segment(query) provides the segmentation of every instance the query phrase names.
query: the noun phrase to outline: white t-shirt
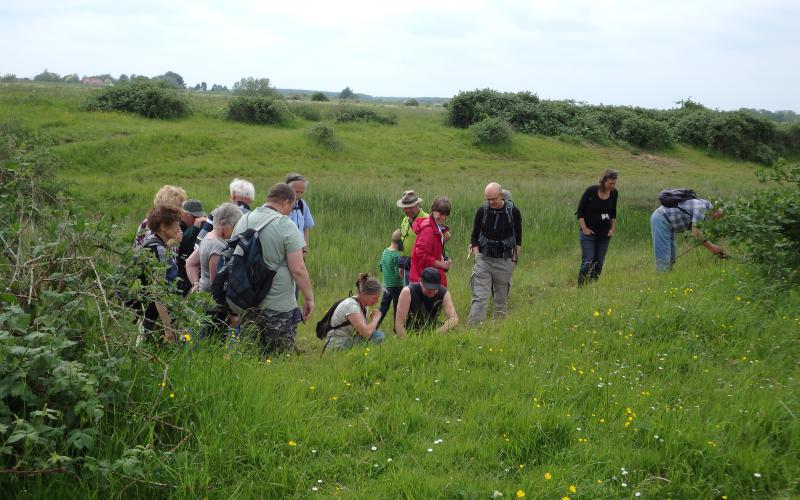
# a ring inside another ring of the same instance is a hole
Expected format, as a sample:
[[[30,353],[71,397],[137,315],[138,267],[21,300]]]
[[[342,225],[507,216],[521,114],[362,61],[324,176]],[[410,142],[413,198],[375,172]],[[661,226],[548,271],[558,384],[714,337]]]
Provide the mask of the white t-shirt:
[[[330,323],[332,327],[340,325],[348,320],[348,316],[355,313],[361,315],[366,323],[366,318],[363,313],[356,298],[350,297],[342,301],[337,307],[332,315]],[[329,331],[327,338],[330,339],[328,348],[336,348],[338,343],[346,341],[358,334],[356,330],[349,322],[347,325]]]

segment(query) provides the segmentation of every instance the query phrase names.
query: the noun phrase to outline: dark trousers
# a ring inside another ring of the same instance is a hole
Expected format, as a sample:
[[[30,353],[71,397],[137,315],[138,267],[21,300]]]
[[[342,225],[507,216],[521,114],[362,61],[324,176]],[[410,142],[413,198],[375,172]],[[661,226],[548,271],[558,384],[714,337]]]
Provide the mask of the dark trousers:
[[[382,298],[380,307],[381,317],[376,328],[377,329],[385,318],[391,305],[393,309],[395,317],[398,299],[403,287],[387,287]],[[394,325],[394,320],[391,324]]]
[[[582,253],[582,259],[578,277],[578,287],[584,284],[588,281],[598,279],[602,271],[604,261],[608,247],[611,239],[606,235],[601,235],[595,234],[587,236],[580,232],[580,241]]]

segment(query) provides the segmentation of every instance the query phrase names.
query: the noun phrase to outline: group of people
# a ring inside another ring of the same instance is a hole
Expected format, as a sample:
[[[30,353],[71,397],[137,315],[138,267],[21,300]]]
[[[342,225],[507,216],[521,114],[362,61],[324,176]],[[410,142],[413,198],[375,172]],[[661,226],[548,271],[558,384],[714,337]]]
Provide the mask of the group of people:
[[[176,293],[210,292],[224,259],[228,239],[252,228],[258,233],[264,264],[275,273],[269,291],[258,306],[234,314],[225,306],[209,310],[210,323],[219,331],[227,331],[232,327],[255,330],[263,353],[294,351],[298,323],[309,318],[315,308],[313,289],[305,263],[309,251],[310,231],[315,226],[310,207],[303,197],[309,181],[295,172],[270,188],[264,204],[251,209],[256,196],[252,182],[236,178],[229,186],[230,200],[207,214],[198,200],[188,199],[183,189],[164,185],[155,196],[152,209],[138,230],[134,245],[142,251],[149,250],[166,268],[165,281],[173,283]],[[381,342],[386,336],[379,328],[393,306],[394,310],[393,331],[401,339],[410,331],[448,331],[460,323],[448,285],[447,275],[452,263],[445,250],[452,234],[446,224],[453,205],[444,195],[434,198],[427,213],[422,208],[423,200],[411,189],[404,192],[396,204],[404,214],[380,260],[381,281],[365,273],[358,276],[355,295],[336,302],[328,312],[323,334],[324,350],[346,349],[363,342]],[[494,318],[505,317],[513,275],[522,251],[522,217],[509,192],[493,181],[484,188],[484,202],[476,209],[467,256],[475,258],[470,281],[471,299],[467,322],[471,326],[485,321],[490,298],[494,306]],[[611,239],[616,231],[618,192],[616,188],[618,172],[605,170],[598,183],[585,189],[576,209],[582,258],[578,273],[578,287],[599,278]],[[706,240],[695,226],[712,207],[708,201],[693,197],[673,207],[659,206],[650,218],[657,271],[670,270],[676,259],[675,233],[690,230],[712,253],[723,255],[721,248]],[[160,326],[165,341],[176,340],[168,308],[156,300],[142,306],[141,338],[154,337]]]

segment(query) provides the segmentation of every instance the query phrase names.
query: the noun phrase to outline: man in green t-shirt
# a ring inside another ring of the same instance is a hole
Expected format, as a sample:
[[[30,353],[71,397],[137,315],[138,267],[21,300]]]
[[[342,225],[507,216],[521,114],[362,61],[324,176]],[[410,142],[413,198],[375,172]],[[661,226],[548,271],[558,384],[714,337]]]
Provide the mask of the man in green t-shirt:
[[[269,354],[275,352],[293,352],[295,348],[295,339],[297,323],[302,319],[307,319],[313,311],[314,301],[310,280],[304,263],[302,250],[305,246],[304,238],[288,215],[291,211],[295,201],[295,192],[288,184],[278,183],[270,189],[266,204],[241,217],[233,230],[234,236],[257,226],[266,219],[272,220],[259,231],[259,240],[262,246],[263,258],[268,267],[276,272],[268,293],[261,303],[259,307],[246,311],[240,319],[244,327],[250,326],[258,332],[262,354]],[[295,285],[299,288],[304,298],[303,311],[299,311],[295,293]]]

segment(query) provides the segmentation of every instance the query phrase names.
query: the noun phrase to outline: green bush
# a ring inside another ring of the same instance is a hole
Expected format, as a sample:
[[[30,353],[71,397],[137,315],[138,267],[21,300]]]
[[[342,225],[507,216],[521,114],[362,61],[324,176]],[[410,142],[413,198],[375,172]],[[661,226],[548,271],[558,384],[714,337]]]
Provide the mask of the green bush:
[[[307,103],[292,103],[289,107],[293,114],[308,121],[320,121],[323,117],[323,112],[319,105]]]
[[[669,129],[663,123],[647,118],[639,116],[633,116],[623,121],[619,134],[620,139],[636,147],[647,149],[657,149],[671,146],[672,142],[672,138]]]
[[[274,97],[254,95],[241,95],[233,98],[229,103],[227,113],[228,120],[248,123],[265,124],[285,124],[292,120],[293,115],[285,100],[279,97]]]
[[[311,101],[323,102],[327,102],[330,100],[326,94],[320,91],[312,92],[311,97],[310,96]]]
[[[313,125],[306,130],[306,134],[312,142],[321,146],[331,149],[337,149],[340,145],[339,141],[336,139],[333,127],[322,123],[318,123]]]
[[[771,167],[766,167],[759,172],[759,180],[763,182],[775,182],[778,186],[749,197],[740,199],[723,205],[725,216],[705,229],[711,238],[724,238],[742,252],[747,259],[759,265],[767,275],[781,282],[795,285],[800,284],[800,164],[791,165],[782,160]]]
[[[477,145],[507,145],[511,143],[513,135],[513,130],[509,124],[501,118],[488,118],[470,127],[473,143]]]
[[[85,104],[85,109],[89,111],[118,111],[138,114],[144,117],[164,119],[184,117],[192,114],[189,105],[185,98],[179,94],[176,89],[168,87],[165,82],[144,81],[138,80],[105,88],[89,96]]]
[[[389,125],[395,125],[397,122],[397,115],[393,113],[383,113],[374,108],[364,106],[350,105],[340,106],[333,112],[333,118],[337,123],[354,122],[362,121],[363,122],[374,122]]]

